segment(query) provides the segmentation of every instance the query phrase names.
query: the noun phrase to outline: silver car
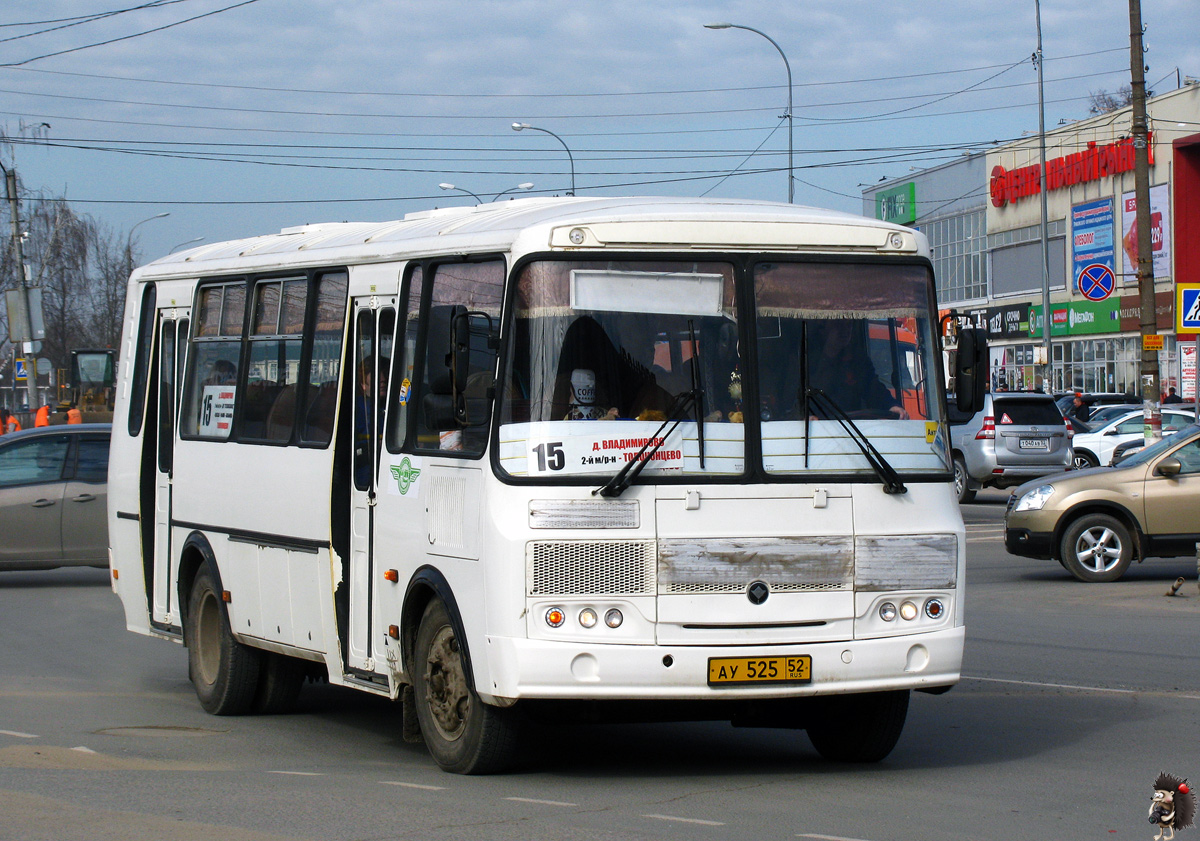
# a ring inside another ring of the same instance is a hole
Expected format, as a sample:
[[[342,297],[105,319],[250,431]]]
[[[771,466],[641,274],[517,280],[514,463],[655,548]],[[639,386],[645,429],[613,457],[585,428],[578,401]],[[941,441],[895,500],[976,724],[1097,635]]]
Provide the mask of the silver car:
[[[64,566],[107,567],[107,477],[110,433],[110,424],[80,424],[43,427],[0,436],[0,570],[49,569]]]
[[[1026,392],[1001,392],[986,395],[984,410],[958,423],[951,416],[951,434],[956,492],[961,503],[971,503],[980,487],[1002,488],[1018,485],[1030,479],[1071,469],[1072,463],[1071,432],[1052,395]]]

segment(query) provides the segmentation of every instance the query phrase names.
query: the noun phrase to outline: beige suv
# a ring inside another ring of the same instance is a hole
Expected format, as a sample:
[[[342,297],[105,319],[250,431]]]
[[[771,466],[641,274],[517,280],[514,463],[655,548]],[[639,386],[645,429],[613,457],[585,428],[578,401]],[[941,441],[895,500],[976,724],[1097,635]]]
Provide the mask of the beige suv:
[[[1057,560],[1078,579],[1087,582],[1108,582],[1120,579],[1134,558],[1192,556],[1200,539],[1200,426],[1192,425],[1124,460],[1118,467],[1081,470],[1023,484],[1012,492],[1006,514],[1005,545],[1010,554]]]

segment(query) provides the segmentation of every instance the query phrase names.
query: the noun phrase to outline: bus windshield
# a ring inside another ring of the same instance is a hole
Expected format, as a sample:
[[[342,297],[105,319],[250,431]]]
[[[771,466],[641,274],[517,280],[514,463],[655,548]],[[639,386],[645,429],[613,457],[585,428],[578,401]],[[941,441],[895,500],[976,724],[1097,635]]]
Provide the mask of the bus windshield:
[[[757,310],[749,324],[739,310],[741,270],[731,262],[587,261],[549,260],[530,263],[518,271],[500,413],[499,458],[502,470],[513,477],[589,477],[602,481],[636,458],[646,459],[642,481],[651,476],[730,477],[759,471],[795,475],[838,474],[873,477],[874,471],[847,426],[856,427],[898,472],[912,475],[944,472],[950,464],[938,395],[930,278],[927,268],[915,265],[793,262],[760,262],[750,270]],[[755,436],[762,463],[747,465],[748,436]],[[753,341],[757,365],[748,361],[746,348]]]

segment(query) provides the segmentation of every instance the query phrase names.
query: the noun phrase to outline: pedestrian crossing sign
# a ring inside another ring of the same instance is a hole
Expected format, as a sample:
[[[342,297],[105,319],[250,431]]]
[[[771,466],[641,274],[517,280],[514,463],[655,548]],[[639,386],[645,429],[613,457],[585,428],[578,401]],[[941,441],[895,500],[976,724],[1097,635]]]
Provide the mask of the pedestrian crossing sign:
[[[27,375],[26,360],[23,358],[15,358],[15,382],[27,382]]]
[[[1200,283],[1179,283],[1176,288],[1176,312],[1177,316],[1176,333],[1181,334],[1195,334],[1200,333]]]

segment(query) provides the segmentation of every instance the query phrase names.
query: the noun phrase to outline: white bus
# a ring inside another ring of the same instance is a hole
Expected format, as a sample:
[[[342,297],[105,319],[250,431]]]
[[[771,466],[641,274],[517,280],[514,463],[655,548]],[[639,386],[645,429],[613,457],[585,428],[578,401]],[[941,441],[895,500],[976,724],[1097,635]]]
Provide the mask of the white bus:
[[[953,492],[933,279],[926,240],[914,230],[842,214],[771,203],[638,198],[545,198],[414,213],[396,222],[313,225],[168,255],[131,276],[120,357],[109,485],[112,582],[132,631],[184,643],[200,704],[215,715],[283,711],[309,676],[399,700],[407,736],[420,735],[443,770],[464,773],[496,772],[512,761],[520,728],[548,714],[671,717],[805,730],[822,756],[872,762],[889,754],[901,733],[911,689],[940,693],[959,681],[963,642],[964,527]]]

